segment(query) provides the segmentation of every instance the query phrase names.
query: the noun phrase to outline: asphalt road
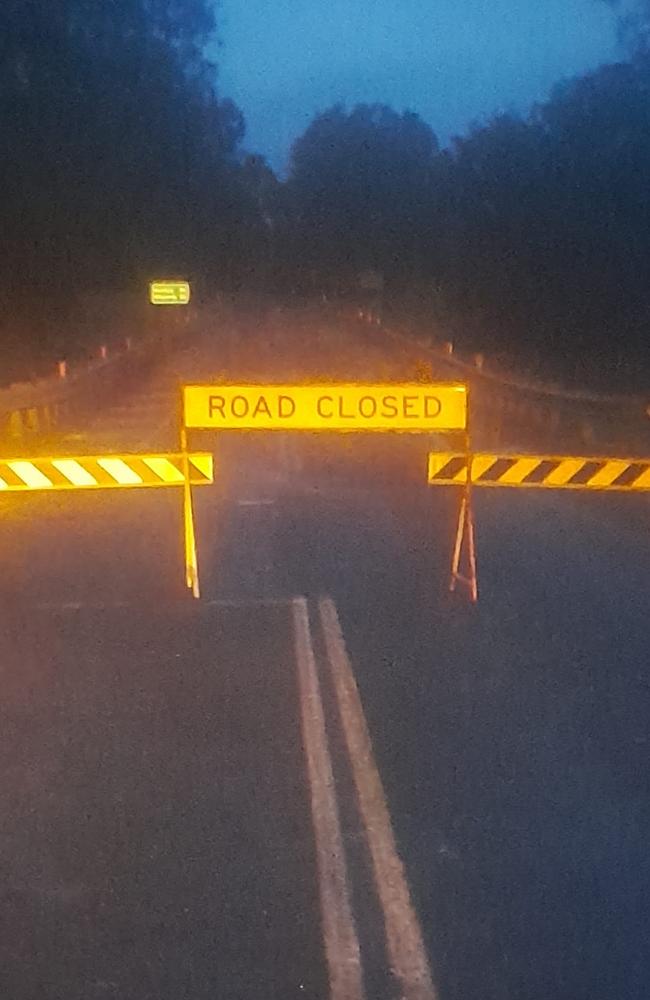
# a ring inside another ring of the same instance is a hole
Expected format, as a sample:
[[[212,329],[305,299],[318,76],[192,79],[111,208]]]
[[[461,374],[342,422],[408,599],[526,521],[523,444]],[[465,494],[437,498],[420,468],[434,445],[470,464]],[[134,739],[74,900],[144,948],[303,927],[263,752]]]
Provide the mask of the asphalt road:
[[[398,489],[327,495],[291,501],[281,516],[275,561],[296,587],[333,594],[339,607],[396,830],[442,997],[456,1000],[647,997],[650,973],[646,947],[650,885],[646,846],[650,832],[647,719],[649,714],[647,591],[650,552],[647,545],[647,499],[598,497],[584,499],[486,491],[477,496],[480,600],[475,609],[444,594],[453,531],[453,508],[447,495],[426,496],[402,483]]]
[[[127,999],[318,997],[326,995],[313,843],[297,714],[298,698],[286,608],[149,610],[127,607],[34,612],[18,624],[20,632],[4,639],[2,731],[2,953],[0,994],[14,998],[74,998],[117,997]]]
[[[648,996],[647,923],[650,915],[647,656],[648,498],[485,491],[476,495],[480,598],[477,608],[446,592],[455,507],[453,491],[424,486],[427,441],[416,438],[240,436],[215,441],[219,485],[195,491],[204,604],[194,607],[181,584],[180,498],[173,492],[21,498],[20,508],[5,499],[0,534],[3,563],[3,816],[0,838],[4,891],[0,993],[14,998],[328,996],[328,968],[295,656],[291,598],[308,595],[313,625],[319,596],[331,594],[339,613],[397,843],[432,971],[442,1000],[637,1000]],[[318,634],[315,645],[367,998],[403,996],[390,974],[380,889],[332,688]],[[155,378],[148,392],[83,430],[80,445],[173,445],[166,400],[178,379],[235,364],[222,348],[212,361],[203,346]],[[251,347],[248,367],[272,371],[278,360]],[[364,351],[353,375],[371,378]]]

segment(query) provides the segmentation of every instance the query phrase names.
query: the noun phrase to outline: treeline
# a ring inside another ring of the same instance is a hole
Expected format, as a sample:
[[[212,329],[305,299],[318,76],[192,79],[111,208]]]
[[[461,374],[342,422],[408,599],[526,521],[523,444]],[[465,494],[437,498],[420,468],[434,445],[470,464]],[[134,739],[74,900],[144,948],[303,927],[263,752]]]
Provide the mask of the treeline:
[[[621,28],[634,50],[629,59],[558,86],[548,101],[524,116],[504,115],[471,130],[442,151],[431,128],[416,115],[381,106],[334,107],[316,117],[293,147],[288,178],[280,182],[261,157],[244,154],[244,119],[237,108],[219,95],[216,68],[204,55],[216,32],[215,5],[207,0],[6,0],[0,43],[0,332],[5,360],[25,346],[46,353],[70,343],[70,312],[86,293],[142,294],[149,278],[166,274],[188,276],[206,298],[218,290],[263,290],[281,296],[326,294],[353,300],[377,293],[362,289],[362,274],[382,275],[384,311],[511,366],[567,380],[637,388],[650,374],[647,326],[650,315],[650,105],[649,4],[643,0]]]
[[[230,101],[220,99],[215,89],[215,71],[203,53],[215,30],[213,4],[202,0],[5,0],[0,38],[0,323],[6,354],[15,340],[45,351],[69,337],[68,316],[84,293],[145,291],[148,279],[165,274],[190,275],[208,289],[240,282],[251,265],[250,243],[258,247],[260,218],[255,196],[248,189],[238,153],[245,126],[240,112]]]
[[[295,145],[287,191],[292,237],[289,262],[299,259],[302,285],[352,291],[362,270],[371,268],[385,276],[384,309],[430,327],[437,340],[453,337],[468,350],[479,350],[539,375],[620,387],[647,384],[650,367],[650,57],[641,53],[631,61],[609,66],[557,87],[548,102],[533,109],[527,117],[503,115],[457,139],[442,152],[431,129],[412,114],[400,115],[384,107],[333,108],[319,116]]]

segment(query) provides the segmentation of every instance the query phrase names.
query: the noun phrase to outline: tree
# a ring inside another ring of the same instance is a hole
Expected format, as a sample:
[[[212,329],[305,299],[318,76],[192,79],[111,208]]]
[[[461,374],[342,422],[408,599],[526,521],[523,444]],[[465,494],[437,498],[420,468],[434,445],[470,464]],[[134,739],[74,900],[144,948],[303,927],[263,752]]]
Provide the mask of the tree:
[[[40,319],[47,335],[58,336],[51,318],[84,289],[144,287],[145,280],[159,272],[173,271],[213,280],[217,271],[230,280],[241,263],[239,217],[250,210],[239,175],[238,152],[244,129],[242,116],[231,102],[220,100],[214,88],[214,70],[202,52],[215,27],[213,7],[207,0],[61,0],[7,0],[0,41],[0,180],[2,184],[0,282],[6,313],[26,316],[32,326]]]
[[[293,216],[292,252],[301,263],[303,278],[310,273],[320,282],[348,285],[354,282],[359,272],[369,267],[384,273],[389,280],[398,284],[421,259],[423,235],[422,217],[427,212],[438,145],[434,132],[416,115],[407,111],[401,115],[383,105],[358,105],[349,112],[339,105],[317,116],[293,147],[288,190]]]
[[[519,364],[538,365],[548,373],[611,383],[613,367],[628,381],[648,362],[645,328],[650,299],[646,277],[650,238],[650,60],[639,56],[633,62],[611,65],[556,87],[548,102],[533,109],[525,119],[504,115],[456,140],[447,160],[445,210],[442,221],[447,252],[441,258],[443,281],[462,337],[473,336],[488,349],[507,354]]]

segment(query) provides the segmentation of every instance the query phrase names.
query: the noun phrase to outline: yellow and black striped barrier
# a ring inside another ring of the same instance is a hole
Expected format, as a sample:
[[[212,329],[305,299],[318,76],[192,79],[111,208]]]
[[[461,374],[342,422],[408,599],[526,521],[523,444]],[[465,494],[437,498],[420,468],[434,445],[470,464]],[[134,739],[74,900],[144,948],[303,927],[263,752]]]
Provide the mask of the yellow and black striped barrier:
[[[455,485],[467,485],[470,478],[472,486],[621,491],[650,490],[650,459],[558,456],[512,455],[480,453],[469,455],[456,452],[431,452],[428,459],[428,484]],[[471,462],[471,477],[468,475]]]
[[[61,456],[37,458],[0,459],[0,494],[7,492],[49,491],[85,489],[129,488],[183,486],[188,482],[192,485],[211,484],[214,478],[213,456],[208,453],[170,454],[115,454],[95,456]]]

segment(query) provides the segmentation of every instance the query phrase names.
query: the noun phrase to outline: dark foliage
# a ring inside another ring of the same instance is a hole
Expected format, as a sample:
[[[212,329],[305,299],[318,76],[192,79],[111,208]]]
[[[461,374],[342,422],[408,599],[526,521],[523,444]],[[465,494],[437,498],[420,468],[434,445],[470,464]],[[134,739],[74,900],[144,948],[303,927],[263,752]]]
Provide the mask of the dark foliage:
[[[505,114],[455,140],[450,149],[438,152],[434,135],[416,116],[362,106],[347,112],[339,106],[317,117],[294,147],[293,168],[287,186],[292,207],[293,257],[301,262],[299,278],[351,292],[362,268],[374,267],[385,275],[385,308],[415,313],[421,321],[448,331],[468,349],[483,350],[538,374],[591,383],[639,385],[650,373],[647,327],[650,303],[650,56],[637,55],[629,62],[605,66],[586,76],[558,85],[546,104],[534,108],[525,119]]]
[[[238,109],[215,94],[213,68],[203,57],[203,47],[215,30],[211,3],[200,0],[6,0],[0,41],[0,184],[3,196],[0,211],[0,284],[4,322],[14,331],[39,330],[50,337],[78,296],[90,291],[141,289],[146,294],[146,280],[164,273],[189,275],[205,286],[239,282],[247,254],[242,238],[256,209],[238,167],[238,146],[243,134],[243,121]]]

